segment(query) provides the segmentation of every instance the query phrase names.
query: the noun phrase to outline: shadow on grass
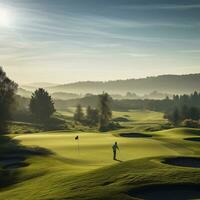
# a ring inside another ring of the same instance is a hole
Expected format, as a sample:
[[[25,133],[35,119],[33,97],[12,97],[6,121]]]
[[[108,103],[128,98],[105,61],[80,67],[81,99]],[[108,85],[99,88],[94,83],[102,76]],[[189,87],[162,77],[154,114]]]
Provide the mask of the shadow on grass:
[[[9,137],[9,136],[4,135],[0,135],[0,184],[0,188],[6,187],[11,185],[17,183],[18,169],[22,167],[26,167],[30,164],[26,162],[26,159],[32,156],[47,156],[52,154],[52,152],[51,152],[46,149],[38,147],[33,147],[35,148],[29,147],[30,148],[20,145],[18,141]]]
[[[118,162],[122,162],[124,161],[117,159],[113,159]]]

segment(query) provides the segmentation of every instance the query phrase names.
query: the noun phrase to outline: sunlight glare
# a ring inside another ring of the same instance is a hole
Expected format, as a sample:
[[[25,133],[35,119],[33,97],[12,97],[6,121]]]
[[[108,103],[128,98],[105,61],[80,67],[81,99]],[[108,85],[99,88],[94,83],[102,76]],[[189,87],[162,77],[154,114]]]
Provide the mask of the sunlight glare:
[[[0,8],[0,26],[9,27],[11,25],[12,19],[12,15],[10,11],[4,8]]]

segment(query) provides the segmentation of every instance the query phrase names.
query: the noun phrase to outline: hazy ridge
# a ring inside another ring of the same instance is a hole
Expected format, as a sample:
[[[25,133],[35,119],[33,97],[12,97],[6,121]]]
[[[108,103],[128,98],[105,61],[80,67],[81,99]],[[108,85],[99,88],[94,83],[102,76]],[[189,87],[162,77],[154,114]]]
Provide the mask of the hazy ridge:
[[[100,93],[104,91],[108,92],[112,94],[124,94],[127,92],[133,92],[137,94],[144,94],[149,93],[153,91],[156,91],[164,93],[175,94],[190,93],[196,90],[199,91],[200,89],[200,73],[195,74],[179,75],[163,75],[138,79],[134,79],[120,80],[103,82],[99,81],[98,82],[92,81],[78,82],[55,86],[45,88],[50,92],[63,92],[80,94],[91,93],[95,94]]]

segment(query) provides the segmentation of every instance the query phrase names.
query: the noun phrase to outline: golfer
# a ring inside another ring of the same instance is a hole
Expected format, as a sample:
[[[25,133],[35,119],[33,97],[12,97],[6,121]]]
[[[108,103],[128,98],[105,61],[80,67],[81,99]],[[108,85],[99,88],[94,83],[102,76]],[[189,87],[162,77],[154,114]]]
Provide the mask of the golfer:
[[[117,142],[115,142],[112,147],[113,151],[113,160],[118,160],[116,158],[117,150],[119,150],[119,148]]]

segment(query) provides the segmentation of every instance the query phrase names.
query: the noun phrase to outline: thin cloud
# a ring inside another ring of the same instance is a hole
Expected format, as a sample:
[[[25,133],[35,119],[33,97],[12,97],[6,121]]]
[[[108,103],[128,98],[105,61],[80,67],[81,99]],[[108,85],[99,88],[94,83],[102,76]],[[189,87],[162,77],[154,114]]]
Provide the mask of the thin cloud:
[[[182,53],[187,54],[185,53],[192,54],[199,54],[200,53],[200,49],[196,49],[192,50],[180,50],[177,52]]]
[[[200,9],[200,4],[186,4],[188,5],[180,4],[156,4],[152,5],[152,4],[150,5],[122,5],[119,7],[123,9],[127,9],[144,10],[185,10],[196,9]]]
[[[129,53],[128,55],[132,57],[144,58],[145,57],[153,57],[156,55],[152,54],[148,54],[144,53],[145,54],[141,53]]]

